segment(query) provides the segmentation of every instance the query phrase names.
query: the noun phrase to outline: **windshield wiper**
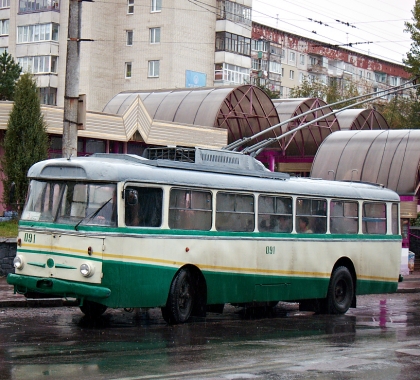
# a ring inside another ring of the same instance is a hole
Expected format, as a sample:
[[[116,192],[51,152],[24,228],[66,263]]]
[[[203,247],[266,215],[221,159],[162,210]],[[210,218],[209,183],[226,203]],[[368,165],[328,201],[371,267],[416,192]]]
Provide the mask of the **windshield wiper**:
[[[110,198],[101,205],[98,209],[88,216],[87,216],[82,219],[76,224],[74,228],[75,228],[76,232],[78,229],[77,229],[80,224],[87,219],[87,221],[89,221],[97,216],[100,211],[114,198]]]

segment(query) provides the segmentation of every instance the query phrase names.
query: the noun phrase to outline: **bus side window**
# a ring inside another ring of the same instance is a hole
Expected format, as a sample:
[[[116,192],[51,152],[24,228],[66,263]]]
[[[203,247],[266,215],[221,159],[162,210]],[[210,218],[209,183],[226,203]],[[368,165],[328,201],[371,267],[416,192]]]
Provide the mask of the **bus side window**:
[[[363,214],[362,218],[363,224],[363,234],[386,234],[386,203],[363,202]]]
[[[210,230],[212,225],[212,194],[208,191],[201,191],[186,189],[172,189],[170,194],[169,217],[169,227],[173,229],[192,230]]]
[[[127,226],[148,227],[160,227],[162,223],[163,190],[160,188],[134,187],[127,187],[125,191],[125,223]]]
[[[399,234],[399,226],[398,209],[398,205],[397,203],[393,203],[392,206],[392,219],[391,223],[392,227],[392,234],[397,235]]]
[[[288,197],[277,197],[260,195],[258,201],[258,228],[260,232],[290,233],[292,230],[292,198]]]
[[[298,233],[326,233],[326,229],[327,223],[326,217],[327,203],[325,199],[307,198],[297,198],[296,203],[296,229]]]
[[[353,201],[332,200],[330,206],[330,230],[331,234],[358,234],[358,203]]]
[[[219,231],[248,232],[254,231],[255,222],[254,203],[254,195],[218,192],[216,200],[216,229]]]

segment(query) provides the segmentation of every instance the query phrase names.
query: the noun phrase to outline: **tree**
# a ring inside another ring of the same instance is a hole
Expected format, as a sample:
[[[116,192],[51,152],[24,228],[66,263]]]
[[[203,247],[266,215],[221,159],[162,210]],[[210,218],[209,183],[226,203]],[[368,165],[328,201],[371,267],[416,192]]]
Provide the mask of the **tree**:
[[[15,63],[13,57],[5,51],[0,57],[0,100],[13,100],[13,96],[15,88],[16,81],[20,78],[21,68],[19,64]]]
[[[406,54],[407,58],[402,61],[407,65],[406,70],[410,73],[415,77],[420,75],[420,0],[416,0],[412,11],[413,21],[412,23],[409,22],[405,22],[405,27],[404,31],[410,33],[412,41],[410,51]]]
[[[14,100],[14,105],[11,111],[3,144],[4,150],[4,155],[1,160],[3,171],[3,184],[4,188],[3,199],[4,204],[9,204],[9,197],[11,184],[15,183],[15,210],[21,211],[19,206],[23,204],[26,198],[28,186],[27,172],[34,163],[47,158],[49,143],[45,125],[41,111],[37,87],[33,75],[26,73],[21,76],[15,87]]]
[[[313,80],[314,81],[309,81],[307,77],[304,77],[302,84],[291,89],[290,94],[290,98],[311,98],[309,97],[324,99],[326,98],[327,90],[327,86],[323,83],[317,79]]]
[[[262,84],[256,86],[258,87],[264,91],[270,99],[279,99],[280,97],[280,92],[272,90],[266,85],[260,85]]]
[[[412,94],[408,97],[396,96],[388,102],[375,103],[375,108],[383,115],[391,129],[420,129],[420,121],[419,117],[420,111],[420,105],[418,95]]]
[[[330,104],[355,97],[359,95],[359,91],[358,90],[359,84],[355,82],[343,79],[331,78],[329,85],[325,84],[318,79],[311,81],[310,82],[306,76],[301,85],[291,89],[291,97],[300,98],[306,98],[311,97],[323,99]],[[342,108],[353,103],[351,101],[342,103],[338,108]],[[363,107],[360,105],[354,107],[357,108]]]

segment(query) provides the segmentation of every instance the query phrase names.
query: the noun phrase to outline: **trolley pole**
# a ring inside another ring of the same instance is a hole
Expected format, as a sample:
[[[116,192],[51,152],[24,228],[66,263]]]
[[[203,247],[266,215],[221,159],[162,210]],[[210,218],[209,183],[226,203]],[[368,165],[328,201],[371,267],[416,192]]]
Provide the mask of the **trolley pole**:
[[[78,112],[79,90],[80,60],[79,62],[80,53],[80,23],[81,7],[82,1],[76,0],[69,0],[69,9],[68,32],[66,70],[65,85],[64,108],[63,128],[62,147],[62,156],[69,159],[72,156],[77,157]]]

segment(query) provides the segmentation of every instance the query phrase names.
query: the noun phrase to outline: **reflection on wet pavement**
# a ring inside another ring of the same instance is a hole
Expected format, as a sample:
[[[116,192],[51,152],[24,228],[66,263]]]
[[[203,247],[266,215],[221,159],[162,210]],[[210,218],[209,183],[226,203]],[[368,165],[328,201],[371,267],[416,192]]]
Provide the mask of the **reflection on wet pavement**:
[[[298,310],[297,304],[280,304],[274,309],[247,310],[227,305],[223,314],[209,314],[207,318],[196,318],[186,325],[166,326],[158,309],[145,310],[135,309],[129,313],[122,310],[109,310],[96,323],[86,319],[77,308],[25,309],[0,309],[0,379],[42,379],[49,378],[72,379],[242,379],[250,378],[267,379],[367,379],[415,379],[418,375],[417,357],[420,351],[419,319],[420,294],[394,294],[358,297],[358,309],[352,309],[345,315],[316,315]]]

